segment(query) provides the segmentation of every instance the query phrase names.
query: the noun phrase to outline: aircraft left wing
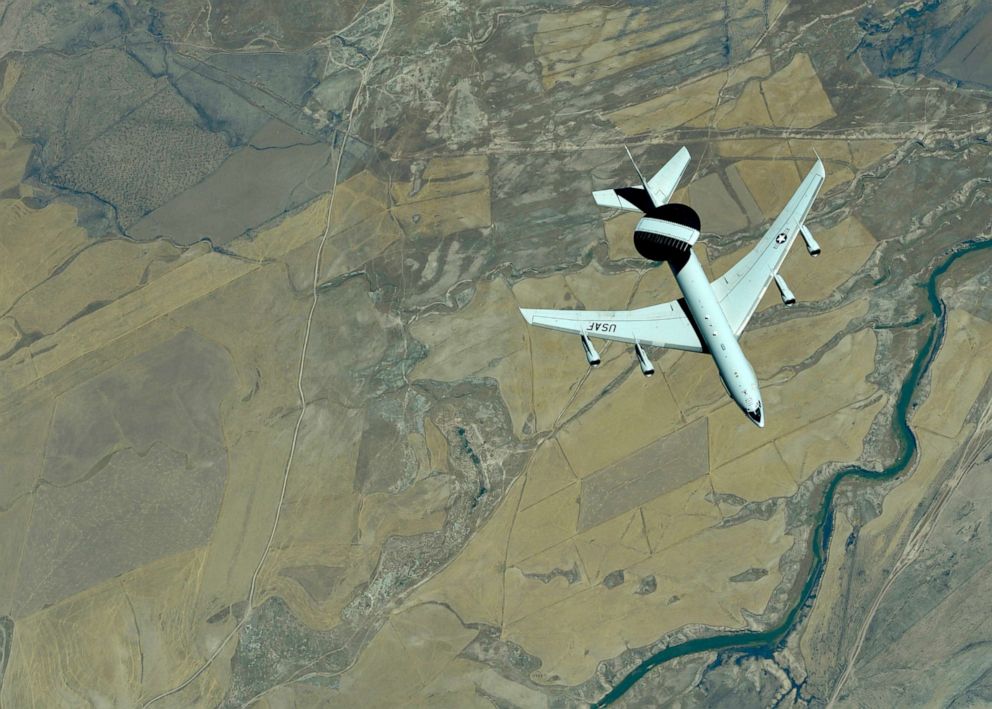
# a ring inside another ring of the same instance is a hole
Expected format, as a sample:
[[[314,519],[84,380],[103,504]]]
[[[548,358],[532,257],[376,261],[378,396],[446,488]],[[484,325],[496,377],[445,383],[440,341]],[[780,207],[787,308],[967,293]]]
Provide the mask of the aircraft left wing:
[[[754,249],[711,285],[717,299],[737,337],[742,333],[770,284],[774,279],[798,233],[825,178],[825,173],[822,163],[819,159]]]
[[[627,311],[593,311],[521,309],[521,313],[528,323],[550,329],[609,340],[697,352],[704,352],[705,348],[686,314],[682,299],[658,305]]]

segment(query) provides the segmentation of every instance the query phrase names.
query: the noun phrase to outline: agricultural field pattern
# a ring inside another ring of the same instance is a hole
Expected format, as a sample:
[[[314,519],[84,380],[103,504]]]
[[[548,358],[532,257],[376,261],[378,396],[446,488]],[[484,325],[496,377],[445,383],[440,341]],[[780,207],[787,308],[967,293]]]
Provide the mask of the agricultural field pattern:
[[[992,706],[992,158],[992,5],[981,0],[784,0],[532,1],[0,0],[0,707],[644,707]],[[630,309],[679,297],[670,269],[639,257],[631,237],[639,215],[597,208],[591,191],[637,183],[623,146],[649,174],[685,145],[693,157],[675,198],[700,213],[703,234],[695,250],[712,279],[748,253],[819,156],[827,177],[807,221],[824,253],[814,260],[797,245],[781,270],[800,302],[787,309],[771,288],[740,342],[760,380],[768,425],[758,430],[727,396],[709,356],[653,349],[656,377],[642,377],[630,346],[599,341],[603,366],[590,370],[577,337],[528,327],[518,308]]]

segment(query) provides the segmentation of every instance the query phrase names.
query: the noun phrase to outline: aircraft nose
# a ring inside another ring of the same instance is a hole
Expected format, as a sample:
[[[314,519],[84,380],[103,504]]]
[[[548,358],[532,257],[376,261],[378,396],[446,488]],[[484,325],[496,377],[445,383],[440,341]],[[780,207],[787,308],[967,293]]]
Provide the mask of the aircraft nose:
[[[759,402],[753,410],[747,410],[746,413],[749,418],[760,428],[764,427],[763,411],[761,402]]]

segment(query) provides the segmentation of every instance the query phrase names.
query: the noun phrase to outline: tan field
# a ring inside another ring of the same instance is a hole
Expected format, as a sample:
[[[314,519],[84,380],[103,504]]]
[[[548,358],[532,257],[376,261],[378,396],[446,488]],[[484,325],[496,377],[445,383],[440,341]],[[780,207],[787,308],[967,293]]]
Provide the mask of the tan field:
[[[718,29],[722,12],[715,8],[699,7],[692,13],[686,12],[660,24],[648,13],[629,10],[585,10],[559,15],[548,14],[543,17],[534,38],[535,52],[541,61],[544,85],[549,89],[559,82],[582,84],[677,55]],[[636,41],[651,46],[646,51],[630,52],[623,49],[632,39],[630,33],[634,34]]]
[[[511,496],[450,567],[411,598],[410,605],[433,599],[454,608],[463,619],[474,618],[507,627],[507,637],[546,661],[537,680],[576,683],[625,644],[638,645],[694,621],[732,627],[741,625],[740,608],[759,613],[779,579],[774,561],[791,545],[777,518],[742,528],[715,529],[724,513],[705,497],[716,490],[754,501],[793,493],[799,482],[827,460],[860,456],[861,442],[882,401],[864,380],[873,367],[873,337],[865,331],[843,339],[813,366],[791,377],[777,374],[783,365],[801,362],[866,309],[863,300],[804,322],[812,337],[795,337],[795,329],[782,324],[780,338],[759,330],[754,333],[762,362],[773,362],[764,391],[769,410],[776,412],[767,429],[755,434],[734,404],[723,404],[709,415],[709,472],[669,492],[635,493],[633,505],[616,508],[618,515],[586,530],[581,523],[587,495],[608,494],[614,501],[621,492],[598,481],[604,472],[615,477],[626,474],[616,464],[666,435],[681,436],[688,420],[669,391],[667,372],[648,380],[632,375],[593,409],[571,422],[540,447],[526,473],[523,491]],[[729,584],[716,605],[675,606],[667,613],[651,599],[668,602],[671,597],[702,599],[693,584],[715,585],[750,567],[770,570],[758,583]],[[613,589],[602,586],[605,577],[616,570],[636,579],[663,573],[668,585],[651,596],[636,595],[628,581]],[[823,373],[842,371],[846,382],[810,398],[802,396]],[[660,450],[644,460],[666,461],[673,468],[652,478],[656,485],[683,473],[686,464]],[[478,316],[471,305],[465,311],[465,329],[439,340],[467,345]],[[727,574],[727,565],[688,566],[677,559],[711,558],[719,552],[741,568]],[[604,635],[604,618],[638,619],[620,626],[638,629],[637,634]],[[706,445],[706,426],[672,450],[698,450]],[[670,376],[684,382],[681,363],[713,367],[704,358],[681,355]],[[834,415],[855,423],[840,437],[830,420]],[[818,445],[810,447],[810,432],[820,428],[833,432]],[[722,394],[710,371],[702,377],[716,396]],[[597,633],[583,631],[585,619],[597,618]],[[748,550],[761,547],[766,557],[747,558]],[[560,632],[569,627],[569,639],[563,643]],[[797,459],[792,440],[804,449]],[[632,464],[630,470],[644,470],[643,464]],[[467,373],[474,366],[463,356]],[[639,416],[625,415],[632,405]]]
[[[613,112],[609,117],[619,129],[629,136],[651,131],[660,132],[686,124],[708,124],[715,104],[722,89],[744,82],[751,78],[767,76],[770,72],[770,63],[767,57],[758,57],[738,67],[702,78],[670,92],[636,105]]]
[[[491,200],[487,160],[485,156],[467,156],[460,158],[439,158],[429,161],[421,177],[423,184],[415,189],[412,183],[394,183],[390,195],[393,203],[392,216],[406,235],[416,237],[450,233],[464,229],[488,227],[492,222],[490,207]]]
[[[819,13],[787,1],[463,9],[450,4],[288,2],[247,7],[64,6],[55,14],[17,3],[0,27],[0,53],[0,691],[0,707],[560,706],[592,704],[654,649],[684,639],[777,626],[809,571],[809,534],[828,466],[869,465],[892,456],[891,410],[909,362],[931,323],[905,326],[926,304],[920,288],[939,254],[983,233],[982,183],[967,177],[983,157],[984,105],[960,85],[951,102],[934,71],[888,72],[902,24],[869,37],[853,9]],[[845,664],[864,614],[894,568],[958,453],[974,462],[985,420],[971,410],[987,396],[991,332],[979,268],[950,303],[943,344],[910,422],[921,446],[912,470],[891,483],[844,483],[823,581],[785,646],[766,656],[688,657],[653,670],[630,691],[629,704],[777,703],[807,676],[817,702]],[[674,196],[701,214],[703,236],[695,251],[710,279],[719,277],[755,245],[819,154],[828,177],[808,219],[824,253],[813,261],[798,242],[781,269],[801,304],[787,311],[772,286],[740,341],[759,378],[768,424],[757,430],[729,398],[708,355],[654,349],[655,377],[641,377],[630,345],[596,340],[603,366],[589,369],[577,337],[527,326],[518,308],[637,309],[681,297],[668,265],[643,261],[631,237],[640,215],[596,209],[587,192],[626,170],[623,143],[640,155],[665,156],[684,142],[694,158]],[[851,660],[850,688],[871,694],[871,670]],[[939,17],[933,29],[952,37],[957,18]]]

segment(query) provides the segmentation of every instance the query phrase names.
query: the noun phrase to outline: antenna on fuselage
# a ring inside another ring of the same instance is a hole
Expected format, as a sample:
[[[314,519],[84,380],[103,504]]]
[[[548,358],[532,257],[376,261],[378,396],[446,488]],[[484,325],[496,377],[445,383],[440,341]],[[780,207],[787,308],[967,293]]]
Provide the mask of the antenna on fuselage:
[[[660,206],[655,200],[654,196],[648,185],[648,183],[639,169],[628,147],[624,143],[624,147],[631,162],[639,178],[641,183],[653,206],[656,207]]]

